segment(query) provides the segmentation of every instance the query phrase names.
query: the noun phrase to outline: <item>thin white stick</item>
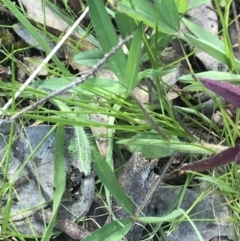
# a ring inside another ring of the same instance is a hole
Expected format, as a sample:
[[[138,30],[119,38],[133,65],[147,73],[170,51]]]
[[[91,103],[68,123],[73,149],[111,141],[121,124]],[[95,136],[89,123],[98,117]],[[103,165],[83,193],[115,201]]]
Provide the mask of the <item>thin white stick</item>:
[[[74,30],[80,23],[84,18],[88,12],[89,10],[88,6],[85,10],[77,20],[68,30],[66,33],[59,42],[53,49],[49,54],[43,61],[35,70],[27,80],[19,89],[15,94],[15,97],[13,98],[17,98],[21,93],[34,79],[37,75],[42,69],[47,62],[48,64],[48,62],[58,50],[67,39],[72,33]],[[2,109],[5,110],[7,110],[10,106],[12,103],[12,97],[5,105]],[[3,112],[0,112],[0,114],[3,114]]]

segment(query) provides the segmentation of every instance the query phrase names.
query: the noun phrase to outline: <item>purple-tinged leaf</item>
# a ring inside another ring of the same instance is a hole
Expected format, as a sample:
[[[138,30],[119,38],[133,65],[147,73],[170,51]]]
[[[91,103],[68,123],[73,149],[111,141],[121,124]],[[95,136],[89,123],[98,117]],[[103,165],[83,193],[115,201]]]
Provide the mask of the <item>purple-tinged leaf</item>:
[[[240,165],[240,153],[239,151],[235,158],[235,162],[239,165]]]
[[[206,159],[188,164],[187,164],[182,167],[181,168],[182,171],[192,170],[193,171],[203,171],[211,169],[224,165],[228,164],[233,161],[234,161],[238,164],[240,164],[240,145],[237,145],[237,146],[227,149],[223,151],[216,155],[210,157]]]
[[[232,104],[237,107],[240,107],[240,89],[238,86],[228,83],[216,80],[207,79],[203,78],[200,78],[200,80],[205,87],[221,96],[228,102]]]

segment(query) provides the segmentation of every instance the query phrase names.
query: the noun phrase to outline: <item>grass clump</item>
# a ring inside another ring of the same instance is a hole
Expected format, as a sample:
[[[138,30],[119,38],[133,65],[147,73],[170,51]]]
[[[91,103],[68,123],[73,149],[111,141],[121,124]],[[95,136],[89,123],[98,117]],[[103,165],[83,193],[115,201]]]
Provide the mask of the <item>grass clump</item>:
[[[21,9],[8,0],[2,0],[4,4],[14,16],[31,34],[43,49],[47,56],[44,63],[29,78],[24,84],[17,83],[15,72],[19,59],[15,57],[14,52],[5,52],[7,59],[11,61],[12,73],[11,83],[2,82],[0,95],[3,103],[0,114],[7,116],[7,120],[12,122],[12,129],[15,122],[35,124],[48,123],[58,126],[58,135],[63,136],[63,126],[70,126],[75,128],[75,140],[70,148],[80,157],[85,175],[91,173],[91,161],[98,177],[104,188],[104,201],[111,213],[111,194],[129,217],[111,222],[96,231],[84,240],[121,240],[136,222],[151,224],[154,230],[152,235],[160,233],[167,240],[163,227],[168,227],[168,232],[173,232],[184,220],[191,224],[199,240],[204,240],[190,216],[191,207],[187,210],[181,210],[181,203],[188,187],[194,184],[193,175],[206,184],[206,188],[211,194],[217,193],[224,197],[231,215],[230,220],[233,224],[235,236],[239,237],[238,222],[239,200],[238,196],[239,148],[238,142],[239,132],[239,102],[240,95],[236,81],[239,77],[240,63],[234,56],[228,31],[230,1],[225,5],[223,14],[218,1],[214,1],[222,28],[222,41],[218,36],[214,36],[188,18],[188,11],[199,5],[201,1],[160,1],[134,0],[111,1],[107,3],[96,1],[81,2],[82,14],[85,18],[87,25],[79,27],[80,19],[65,1],[59,7],[45,0],[46,7],[63,19],[70,26],[75,23],[76,30],[69,28],[56,35],[61,44],[61,39],[67,38],[62,47],[64,61],[60,60],[51,50],[48,43],[44,41],[37,30],[39,23],[32,23],[32,19]],[[133,203],[121,186],[114,173],[115,169],[114,155],[125,162],[124,149],[131,153],[141,152],[145,158],[169,158],[172,162],[177,152],[188,154],[188,161],[198,157],[202,161],[177,166],[174,172],[189,171],[181,192],[170,210],[160,217],[140,216],[142,209],[135,212]],[[192,56],[200,49],[225,66],[229,70],[223,73],[219,71],[201,71],[194,67]],[[62,187],[53,197],[53,214],[50,224],[42,236],[42,241],[50,238],[60,203],[64,191]],[[210,109],[213,114],[218,109],[222,119],[221,126],[211,120],[211,116],[205,110],[199,96],[200,91],[206,93],[212,101]],[[7,156],[2,162],[4,173],[2,197],[10,189],[7,178],[10,149]],[[3,221],[3,233],[11,234],[9,230],[11,203],[9,201]],[[182,55],[164,62],[163,56],[174,44]],[[35,76],[44,65],[50,73],[45,80]],[[56,186],[62,181],[57,172],[63,174],[64,165],[59,165],[54,174]],[[49,36],[54,35],[46,21],[40,24],[42,31]],[[0,38],[4,39],[13,36],[8,29],[0,32]],[[180,65],[183,61],[188,72],[180,77]],[[234,113],[231,117],[225,107],[229,104],[233,105]],[[109,70],[110,75],[100,74],[100,68]],[[92,129],[92,133],[99,133],[94,136],[86,133],[87,127]],[[8,148],[14,135],[11,130]],[[166,74],[172,74],[169,81],[165,79]],[[208,196],[208,192],[202,191],[202,197]],[[189,31],[180,28],[180,23],[184,25]],[[59,148],[64,144],[59,142],[55,145]],[[21,103],[28,103],[26,108],[22,107]],[[176,98],[171,98],[170,93],[175,94]],[[198,198],[193,206],[202,200]],[[14,230],[12,235],[19,237]],[[133,93],[139,88],[138,95]],[[1,32],[7,33],[1,38]],[[219,96],[223,97],[227,102],[223,101]],[[46,14],[44,5],[42,11]],[[96,132],[100,127],[102,132]],[[105,141],[105,146],[100,143]],[[35,83],[31,82],[35,77]],[[26,238],[20,235],[22,240]],[[93,138],[97,144],[93,143]]]

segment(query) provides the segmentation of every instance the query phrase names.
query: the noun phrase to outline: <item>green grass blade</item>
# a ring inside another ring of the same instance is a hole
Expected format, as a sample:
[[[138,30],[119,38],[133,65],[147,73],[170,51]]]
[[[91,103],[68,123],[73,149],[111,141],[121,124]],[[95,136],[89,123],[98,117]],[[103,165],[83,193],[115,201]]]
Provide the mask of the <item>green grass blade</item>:
[[[93,1],[89,0],[88,3],[89,5],[89,9],[93,26],[97,36],[97,38],[101,46],[103,51],[105,54],[109,52],[113,47],[117,45],[119,40],[118,39],[116,32],[111,22],[109,15],[108,15],[102,0],[97,1]],[[121,48],[110,58],[109,63],[109,65],[111,69],[116,75],[121,83],[125,84],[124,75],[125,75],[126,63],[126,58]]]
[[[90,235],[90,236],[83,240],[84,241],[118,241],[122,239],[128,232],[132,226],[133,222],[132,223],[131,219],[123,219],[121,220],[115,221],[111,223],[107,224]]]
[[[240,85],[240,75],[232,73],[227,72],[213,71],[207,71],[205,72],[197,73],[194,75],[198,78],[202,78],[217,79],[226,82],[233,83],[237,85]],[[184,75],[177,79],[181,82],[186,83],[196,83],[196,82],[192,75]]]
[[[17,8],[16,5],[9,0],[2,0],[2,1],[4,4],[11,12],[22,24],[32,35],[44,50],[47,53],[45,54],[49,54],[51,51],[50,47],[48,45],[42,38],[39,34],[37,30],[35,28],[27,19]],[[53,56],[52,58],[54,62],[57,66],[65,75],[69,75],[68,71],[66,69],[61,62],[56,56]]]
[[[137,220],[141,222],[148,223],[154,223],[167,222],[171,220],[175,219],[183,214],[181,210],[174,210],[174,211],[167,215],[160,217],[138,217]]]
[[[204,240],[201,234],[194,223],[187,214],[187,213],[184,212],[184,210],[182,210],[183,215],[187,218],[188,222],[190,223],[193,228],[195,232],[198,237],[198,240],[200,241],[204,241]]]
[[[138,84],[138,78],[137,78],[139,70],[140,58],[141,48],[142,38],[142,34],[143,28],[142,24],[139,24],[132,40],[128,58],[127,63],[126,74],[127,88],[128,92],[129,92],[135,88]]]
[[[236,64],[234,60],[235,60],[234,53],[231,41],[229,34],[228,26],[229,22],[229,13],[231,5],[231,1],[228,1],[225,7],[225,12],[224,17],[222,11],[222,10],[220,6],[219,1],[214,1],[215,6],[218,13],[218,16],[220,20],[222,26],[224,43],[225,43],[226,56],[229,61],[228,66],[231,71],[235,71],[236,67],[235,66]]]
[[[13,191],[13,187],[12,184],[9,188],[8,193],[8,199],[6,205],[4,207],[4,212],[2,224],[1,231],[4,232],[5,232],[9,225],[10,218],[11,212],[12,203]]]
[[[10,135],[8,141],[5,160],[2,160],[2,162],[4,161],[3,171],[3,175],[1,185],[2,183],[1,191],[2,193],[6,192],[5,188],[4,187],[8,186],[8,174],[10,162],[10,160],[12,153],[12,146],[14,142],[14,138],[15,128],[14,126],[15,124],[13,121],[10,125]],[[11,185],[9,189],[9,195],[7,203],[5,207],[4,208],[4,212],[3,223],[1,229],[1,231],[5,231],[7,229],[11,211],[12,202],[12,198],[13,186]],[[13,108],[13,103],[12,106]]]
[[[94,151],[94,156],[93,163],[94,169],[96,173],[102,182],[112,195],[126,212],[133,214],[134,210],[133,209],[132,203],[131,201],[121,186],[116,177],[113,171],[110,166],[105,160],[98,152]]]
[[[53,200],[53,211],[52,218],[47,228],[47,229],[42,238],[42,241],[46,241],[50,240],[55,221],[57,217],[57,212],[61,202],[61,199],[65,190],[66,178],[65,168],[64,159],[64,125],[59,125],[57,129],[57,131],[55,140],[55,144],[54,165],[54,186],[55,188]]]

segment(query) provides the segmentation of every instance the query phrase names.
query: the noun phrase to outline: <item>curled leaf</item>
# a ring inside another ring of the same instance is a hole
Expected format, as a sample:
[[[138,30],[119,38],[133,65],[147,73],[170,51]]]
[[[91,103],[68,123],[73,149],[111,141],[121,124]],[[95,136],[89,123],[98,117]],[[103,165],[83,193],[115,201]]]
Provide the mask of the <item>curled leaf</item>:
[[[202,78],[200,78],[200,80],[205,87],[221,96],[228,102],[232,104],[237,107],[240,107],[240,90],[239,86],[238,86],[228,83],[220,81]]]
[[[238,164],[240,164],[240,145],[237,145],[237,146],[227,149],[215,155],[203,160],[188,164],[184,165],[181,169],[183,171],[191,170],[192,171],[203,171],[211,169],[224,165],[228,164],[233,161],[234,161]]]

